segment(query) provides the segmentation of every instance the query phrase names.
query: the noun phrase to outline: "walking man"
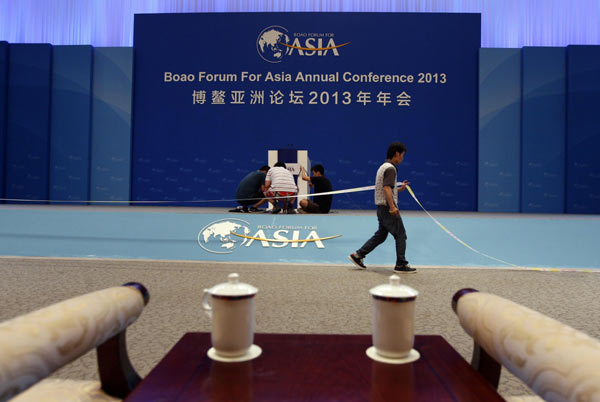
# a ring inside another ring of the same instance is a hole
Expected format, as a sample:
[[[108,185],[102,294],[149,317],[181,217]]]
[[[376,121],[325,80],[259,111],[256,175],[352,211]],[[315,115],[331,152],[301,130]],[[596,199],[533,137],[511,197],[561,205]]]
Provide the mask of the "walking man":
[[[396,262],[394,270],[400,273],[415,273],[416,269],[409,266],[405,256],[407,235],[398,208],[398,191],[404,191],[409,182],[405,179],[398,189],[397,184],[397,167],[403,160],[407,149],[402,142],[393,142],[388,148],[386,161],[380,166],[376,174],[376,178],[374,196],[377,207],[378,229],[372,237],[359,249],[348,257],[359,268],[366,269],[363,259],[375,248],[386,240],[388,233],[392,234],[395,240],[396,252]]]

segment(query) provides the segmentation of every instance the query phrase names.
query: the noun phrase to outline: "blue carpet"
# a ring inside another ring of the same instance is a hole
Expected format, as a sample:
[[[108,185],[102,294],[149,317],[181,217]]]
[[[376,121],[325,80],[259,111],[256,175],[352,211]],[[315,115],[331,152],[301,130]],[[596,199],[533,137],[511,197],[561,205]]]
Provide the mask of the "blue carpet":
[[[5,207],[0,210],[0,256],[78,257],[183,260],[349,264],[347,255],[361,246],[378,227],[375,215],[289,215],[176,212],[162,209],[158,212],[137,209],[101,210],[92,208],[62,209],[39,207],[15,208]],[[585,268],[600,269],[600,216],[477,215],[456,213],[436,216],[442,224],[467,244],[484,253],[519,266],[550,268]],[[448,235],[424,214],[412,212],[403,217],[408,235],[407,259],[415,266],[512,267],[473,252]],[[393,265],[396,259],[392,236],[364,260],[367,265]],[[231,229],[240,234],[259,238],[301,240],[343,235],[330,240],[290,243],[253,240],[230,235]]]

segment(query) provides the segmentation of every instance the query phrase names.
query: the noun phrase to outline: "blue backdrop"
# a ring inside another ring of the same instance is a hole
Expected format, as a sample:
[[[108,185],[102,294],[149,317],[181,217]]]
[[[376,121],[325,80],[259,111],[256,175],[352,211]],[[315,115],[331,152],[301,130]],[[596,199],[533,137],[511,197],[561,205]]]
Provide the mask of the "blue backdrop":
[[[9,47],[7,42],[0,41],[0,198],[4,197],[4,183],[5,147],[6,125],[7,90],[8,70],[8,51]]]
[[[91,104],[92,60],[93,48],[89,46],[53,46],[53,55],[51,111],[51,122],[49,192],[51,200],[85,201],[89,199],[89,168]]]
[[[600,213],[600,116],[598,112],[600,108],[600,46],[568,46],[567,51],[568,90],[567,99],[567,137],[566,204],[566,213],[577,213],[596,214]]]
[[[133,48],[122,48],[108,47],[106,48],[94,48],[92,97],[92,113],[91,124],[92,130],[90,160],[90,201],[123,201],[130,200],[131,148],[131,120],[133,72]]]
[[[521,49],[481,49],[479,68],[479,149],[478,210],[488,212],[519,212],[520,176],[521,115]]]
[[[455,126],[465,123],[462,118],[448,119],[430,99],[432,94],[450,104],[464,101],[461,97],[446,99],[453,78],[441,85],[441,74],[421,77],[439,84],[345,82],[343,74],[408,74],[420,63],[411,59],[411,52],[429,48],[444,56],[429,40],[427,22],[440,19],[441,15],[399,14],[377,14],[377,27],[392,19],[399,24],[406,18],[422,18],[424,29],[404,24],[417,33],[412,37],[416,50],[398,40],[388,46],[394,53],[354,38],[369,35],[373,14],[365,14],[366,27],[349,31],[338,21],[322,32],[310,25],[304,30],[307,13],[289,13],[271,25],[300,18],[286,27],[291,44],[310,46],[327,46],[332,38],[336,45],[348,44],[321,56],[296,49],[279,63],[264,62],[257,50],[257,38],[266,25],[259,25],[248,40],[244,24],[237,24],[240,39],[222,41],[217,27],[231,15],[203,14],[197,18],[216,19],[214,32],[174,42],[157,34],[154,43],[144,45],[151,62],[157,62],[152,53],[176,43],[193,52],[160,61],[168,68],[191,61],[194,82],[165,82],[164,72],[144,78],[153,85],[135,100],[147,109],[137,117],[155,122],[136,139],[153,154],[161,155],[160,165],[131,151],[134,49],[12,44],[0,41],[0,196],[36,200],[129,200],[132,163],[139,169],[131,186],[146,186],[148,198],[164,200],[197,200],[232,198],[232,191],[243,174],[266,162],[266,148],[307,147],[314,163],[323,162],[337,189],[371,183],[388,141],[399,137],[410,145],[406,161],[400,168],[400,177],[410,179],[420,198],[429,209],[454,209],[468,205],[455,195],[467,196],[473,181],[454,179],[462,168],[477,176],[478,210],[502,212],[600,213],[599,105],[600,46],[572,46],[565,48],[481,49],[479,69],[479,137],[455,136]],[[458,160],[452,169],[439,164],[440,153],[456,157],[456,144],[462,142],[463,150],[479,148],[475,168]],[[357,207],[372,208],[371,193],[336,195],[333,208]],[[198,73],[222,72],[226,71],[240,80],[224,83],[197,81]],[[338,72],[337,82],[298,82],[298,72],[309,74]],[[429,150],[426,142],[439,121],[423,121],[423,103],[429,111],[428,120],[450,121]],[[212,71],[215,51],[224,52],[216,43],[227,45],[232,52]],[[291,73],[292,82],[265,81],[267,73]],[[226,91],[223,105],[212,105],[219,97],[207,87],[220,85]],[[401,107],[391,93],[400,88],[412,98],[399,99],[406,105]],[[241,81],[242,71],[263,76],[255,82]],[[401,209],[415,208],[409,197],[401,197]],[[345,13],[349,23],[358,26],[354,13]],[[226,138],[223,133],[232,127],[236,137]],[[251,91],[261,91],[264,98],[251,98]],[[168,141],[183,149],[184,160]],[[176,196],[164,193],[166,186],[176,190]],[[245,14],[249,19],[268,18],[257,14]],[[211,131],[203,130],[205,120],[212,123]],[[379,32],[401,35],[387,28]],[[453,41],[464,40],[455,31]],[[384,61],[375,51],[386,53]]]
[[[9,48],[8,104],[7,109],[7,116],[5,182],[5,198],[22,199],[47,200],[49,195],[48,188],[49,134],[51,82],[51,61],[52,47],[47,44],[11,44]]]
[[[529,47],[522,50],[522,85],[523,89],[522,102],[521,188],[521,212],[564,213],[565,178],[565,132],[566,110],[566,48]]]
[[[289,148],[307,149],[313,163],[322,163],[335,189],[362,186],[373,183],[375,171],[384,158],[388,143],[399,140],[406,143],[408,152],[398,178],[409,179],[427,208],[439,210],[476,210],[477,96],[477,54],[480,43],[480,14],[396,13],[214,13],[209,14],[147,14],[135,16],[135,93],[132,171],[132,200],[180,200],[232,198],[238,181],[249,171],[265,163],[268,149]],[[335,198],[333,208],[371,208],[372,192]],[[416,205],[405,197],[402,209],[413,209]],[[385,82],[386,79],[410,80],[414,82]],[[340,46],[320,51],[305,49]]]

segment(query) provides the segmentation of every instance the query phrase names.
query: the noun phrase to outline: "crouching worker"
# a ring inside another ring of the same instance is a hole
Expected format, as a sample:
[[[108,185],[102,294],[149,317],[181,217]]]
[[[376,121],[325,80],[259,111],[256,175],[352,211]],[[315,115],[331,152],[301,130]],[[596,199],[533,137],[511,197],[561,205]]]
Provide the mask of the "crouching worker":
[[[258,170],[251,172],[242,179],[237,188],[236,193],[236,200],[241,206],[233,210],[229,212],[256,212],[261,211],[257,208],[264,203],[263,194],[265,190],[265,183],[266,175],[270,168],[268,165],[264,165]]]
[[[314,188],[314,193],[324,193],[332,191],[331,181],[324,176],[324,166],[318,164],[311,168],[312,176],[308,176],[304,167],[300,165],[301,174],[301,178],[309,183],[310,186]],[[308,199],[302,199],[300,202],[300,206],[299,213],[329,213],[332,201],[332,195],[324,195],[322,196],[314,196],[312,200]]]
[[[266,190],[264,194],[273,205],[273,209],[272,213],[276,214],[280,212],[282,208],[279,204],[280,199],[283,203],[283,208],[288,214],[295,214],[294,203],[298,190],[293,174],[287,169],[285,163],[281,162],[277,162],[267,173],[265,181]]]

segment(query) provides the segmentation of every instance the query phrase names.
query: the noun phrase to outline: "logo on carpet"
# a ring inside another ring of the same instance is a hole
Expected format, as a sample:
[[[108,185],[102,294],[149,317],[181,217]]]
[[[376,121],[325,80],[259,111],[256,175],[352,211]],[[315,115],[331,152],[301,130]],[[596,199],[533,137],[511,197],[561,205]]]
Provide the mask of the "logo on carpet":
[[[311,225],[257,225],[253,232],[250,223],[244,220],[235,218],[224,218],[207,224],[198,233],[197,240],[200,247],[208,252],[218,254],[228,254],[241,247],[249,247],[256,242],[264,248],[281,248],[286,247],[303,249],[310,242],[320,249],[325,248],[323,242],[340,236],[319,237],[317,226]]]
[[[243,220],[242,219],[223,219],[212,222],[203,227],[198,234],[198,244],[205,250],[212,253],[223,254],[232,253],[236,247],[244,245],[248,239],[235,237],[232,232],[243,234],[247,236],[250,232],[249,223]]]

